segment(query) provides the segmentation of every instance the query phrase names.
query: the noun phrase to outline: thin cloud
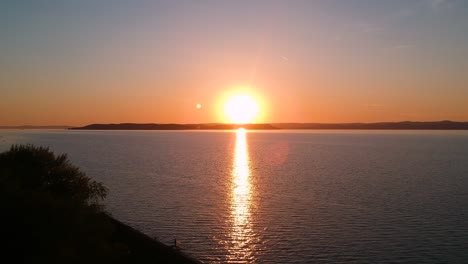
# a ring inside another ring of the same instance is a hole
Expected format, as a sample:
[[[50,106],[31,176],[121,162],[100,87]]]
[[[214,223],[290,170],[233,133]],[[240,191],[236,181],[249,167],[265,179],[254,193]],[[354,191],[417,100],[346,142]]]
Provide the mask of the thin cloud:
[[[410,8],[404,8],[395,13],[391,16],[392,18],[397,19],[406,18],[411,16],[414,15],[414,10]]]
[[[397,44],[399,45],[395,45],[391,48],[399,50],[403,49],[407,49],[412,48],[415,46],[412,44]]]
[[[453,8],[456,2],[455,0],[431,0],[430,2],[430,6],[434,12],[437,12],[443,9],[448,9]]]
[[[436,11],[443,5],[448,1],[445,0],[432,0],[431,5],[432,9]]]
[[[396,11],[388,14],[382,18],[382,21],[387,22],[393,23],[393,22],[397,21],[397,22],[405,19],[414,15],[418,9],[413,5],[405,5],[403,8]]]
[[[443,10],[452,9],[458,2],[467,0],[423,0],[419,1],[407,1],[402,9],[390,14],[382,19],[391,22],[398,22],[406,19],[410,17],[419,15],[428,11],[435,13],[439,12]]]
[[[360,24],[356,24],[356,28],[360,31],[367,34],[368,33],[374,33],[382,31],[382,29],[374,24],[368,23],[358,23]]]

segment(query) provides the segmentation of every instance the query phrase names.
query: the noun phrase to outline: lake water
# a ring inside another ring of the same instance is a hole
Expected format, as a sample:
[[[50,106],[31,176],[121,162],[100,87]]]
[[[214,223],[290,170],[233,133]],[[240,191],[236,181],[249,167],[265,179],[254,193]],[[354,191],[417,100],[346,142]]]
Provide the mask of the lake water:
[[[183,250],[198,259],[212,263],[467,263],[468,257],[468,131],[270,131],[259,132],[205,131],[81,131],[2,130],[0,134],[0,151],[6,150],[13,143],[31,143],[48,146],[57,153],[68,153],[70,160],[91,177],[104,183],[110,190],[106,203],[107,208],[114,216],[149,235],[171,245],[175,237]]]

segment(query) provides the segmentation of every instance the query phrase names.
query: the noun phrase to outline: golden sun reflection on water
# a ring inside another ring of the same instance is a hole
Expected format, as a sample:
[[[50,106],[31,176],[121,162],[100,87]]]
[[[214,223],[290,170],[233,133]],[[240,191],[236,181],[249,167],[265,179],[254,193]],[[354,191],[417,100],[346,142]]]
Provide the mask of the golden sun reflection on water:
[[[231,211],[230,242],[231,242],[228,249],[230,253],[229,258],[230,262],[249,262],[253,260],[253,245],[254,234],[251,222],[251,212],[252,192],[250,179],[251,175],[249,163],[249,158],[246,137],[246,131],[243,129],[238,129],[236,137],[236,145],[235,149],[232,176],[231,206],[230,207]]]

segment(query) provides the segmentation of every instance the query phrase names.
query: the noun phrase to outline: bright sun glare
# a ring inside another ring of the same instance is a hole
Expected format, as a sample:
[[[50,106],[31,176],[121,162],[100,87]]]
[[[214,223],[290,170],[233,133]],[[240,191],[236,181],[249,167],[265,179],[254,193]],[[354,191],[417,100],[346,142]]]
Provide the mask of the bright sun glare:
[[[228,120],[233,123],[240,124],[244,124],[253,122],[257,116],[258,112],[258,107],[257,103],[251,96],[247,95],[237,95],[230,98],[226,103],[224,109],[225,114]]]

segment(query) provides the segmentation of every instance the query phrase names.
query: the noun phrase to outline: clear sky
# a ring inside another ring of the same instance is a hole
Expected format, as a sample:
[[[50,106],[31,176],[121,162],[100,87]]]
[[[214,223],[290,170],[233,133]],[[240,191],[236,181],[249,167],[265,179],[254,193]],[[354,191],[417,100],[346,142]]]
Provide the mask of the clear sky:
[[[223,102],[231,95],[240,92],[254,95],[261,105],[256,122],[363,122],[417,120],[423,121],[444,119],[468,121],[468,0],[412,0],[242,1],[145,1],[95,0],[20,1],[0,1],[0,125],[85,125],[91,123],[147,122],[174,123],[226,122],[221,113]]]

